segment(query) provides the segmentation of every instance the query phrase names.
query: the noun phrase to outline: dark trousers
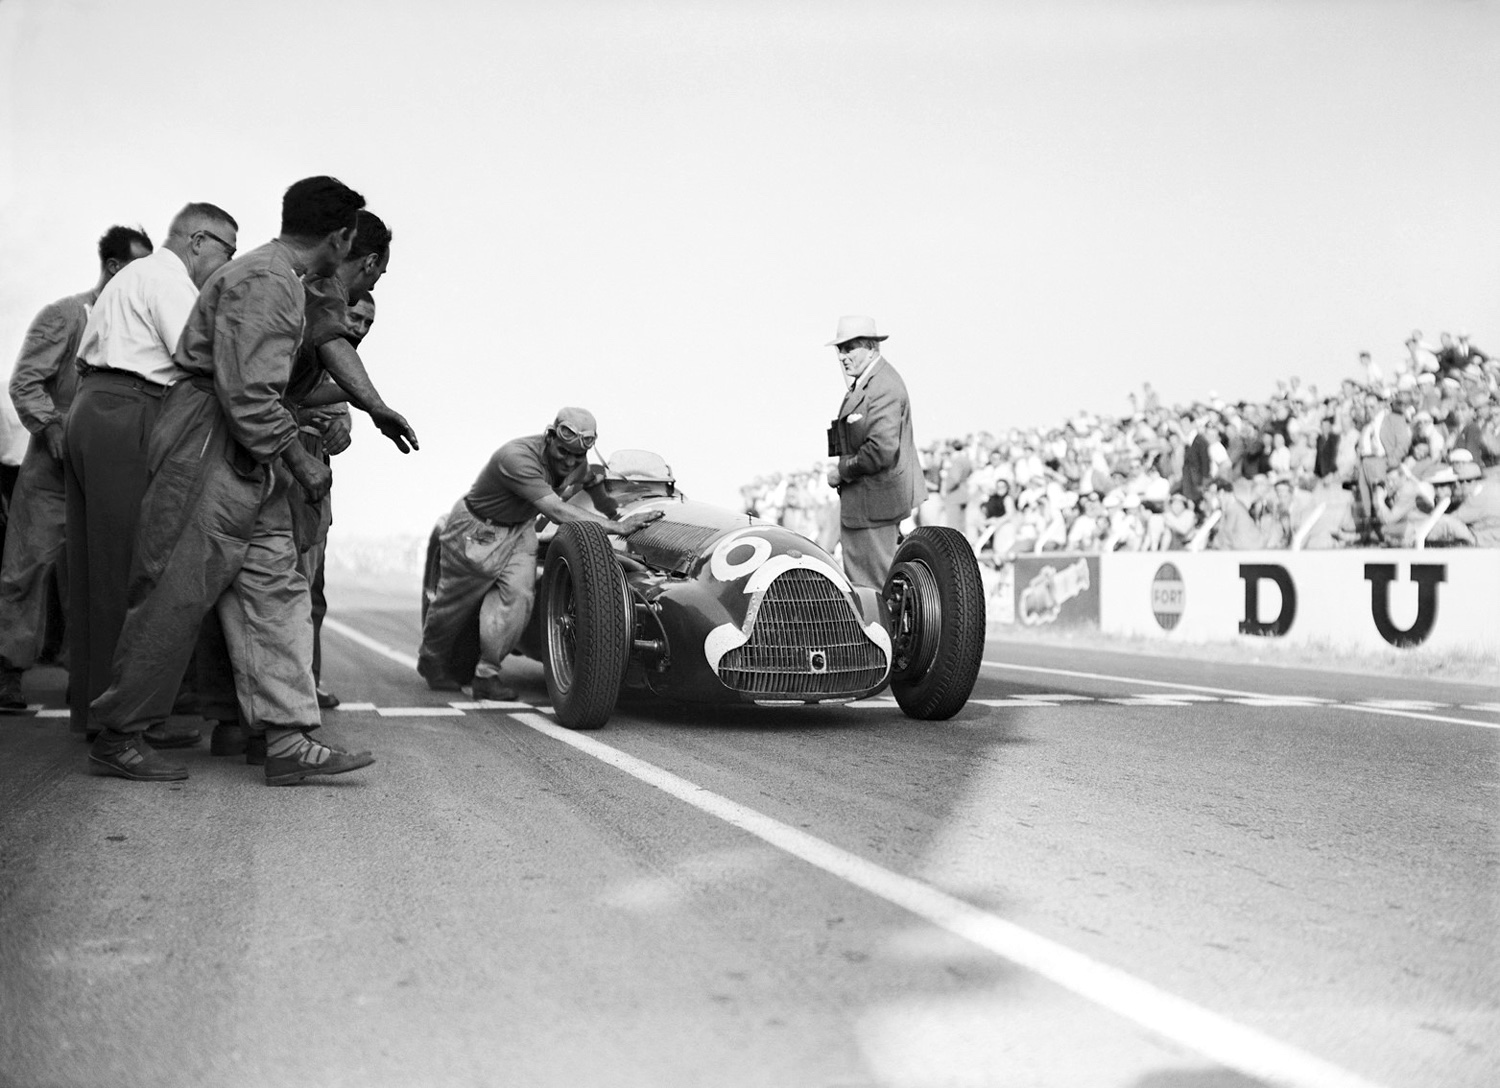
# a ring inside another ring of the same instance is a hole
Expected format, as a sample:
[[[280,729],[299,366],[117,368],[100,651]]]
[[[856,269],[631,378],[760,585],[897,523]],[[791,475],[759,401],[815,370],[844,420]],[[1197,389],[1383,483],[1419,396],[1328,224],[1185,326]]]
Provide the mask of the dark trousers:
[[[148,484],[147,446],[167,389],[138,377],[108,372],[88,372],[81,379],[67,424],[68,458],[65,472],[67,517],[67,560],[74,589],[69,598],[70,724],[73,732],[86,732],[89,704],[108,687],[113,656],[127,609],[127,590],[142,498]]]
[[[91,705],[91,728],[138,733],[168,715],[198,643],[200,628],[209,611],[217,609],[232,663],[240,713],[252,732],[271,727],[314,728],[320,720],[311,671],[311,620],[307,584],[298,571],[285,480],[269,466],[249,464],[233,444],[215,394],[196,380],[177,384],[168,395],[148,453],[152,476],[144,499],[131,574],[130,602],[113,665],[110,687]]]
[[[32,437],[12,493],[0,572],[0,667],[23,671],[56,654],[63,638],[64,616],[68,599],[68,571],[64,553],[65,511],[63,464],[49,453],[39,436]]]

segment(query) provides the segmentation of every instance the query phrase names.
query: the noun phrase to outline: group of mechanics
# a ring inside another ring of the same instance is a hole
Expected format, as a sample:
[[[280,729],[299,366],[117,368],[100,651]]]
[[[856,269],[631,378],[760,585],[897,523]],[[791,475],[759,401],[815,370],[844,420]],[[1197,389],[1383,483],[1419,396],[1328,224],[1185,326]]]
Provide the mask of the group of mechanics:
[[[198,744],[202,733],[180,725],[185,714],[211,720],[210,752],[260,767],[269,786],[366,768],[375,756],[322,743],[313,734],[337,697],[319,687],[323,557],[330,521],[331,458],[350,444],[348,403],[362,409],[403,454],[419,446],[408,421],[384,403],[356,350],[375,319],[373,289],[389,265],[392,233],[359,194],[333,177],[298,180],[283,194],[280,235],[239,257],[235,218],[215,204],[189,203],[173,218],[159,250],[142,230],[114,226],[99,240],[100,278],[90,290],[44,307],[28,331],[11,382],[12,400],[31,437],[12,492],[0,572],[0,712],[24,713],[23,674],[43,659],[68,667],[70,728],[89,740],[88,770],[136,781],[181,781],[189,771],[160,751]],[[569,406],[540,434],[515,439],[498,448],[444,522],[437,593],[424,618],[418,671],[435,690],[455,689],[471,679],[475,699],[514,700],[499,671],[526,626],[534,596],[538,514],[559,522],[592,520],[626,536],[661,515],[653,510],[618,520],[566,500],[598,480],[587,460],[599,432],[592,412]],[[852,583],[881,587],[895,553],[899,526],[924,495],[905,385],[882,355],[873,319],[844,316],[833,339],[849,390],[829,431],[830,483],[841,491],[843,561]],[[478,621],[478,662],[455,671],[454,650]]]

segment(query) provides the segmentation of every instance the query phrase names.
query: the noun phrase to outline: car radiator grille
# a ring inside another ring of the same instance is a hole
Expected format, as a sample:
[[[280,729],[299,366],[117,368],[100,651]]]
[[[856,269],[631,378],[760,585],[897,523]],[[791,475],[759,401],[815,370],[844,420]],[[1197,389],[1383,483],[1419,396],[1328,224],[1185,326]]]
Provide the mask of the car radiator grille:
[[[749,696],[768,698],[830,697],[860,694],[879,685],[887,672],[886,653],[866,636],[850,602],[826,576],[808,569],[793,569],[778,576],[764,592],[747,643],[726,653],[719,664],[719,677],[726,686]]]

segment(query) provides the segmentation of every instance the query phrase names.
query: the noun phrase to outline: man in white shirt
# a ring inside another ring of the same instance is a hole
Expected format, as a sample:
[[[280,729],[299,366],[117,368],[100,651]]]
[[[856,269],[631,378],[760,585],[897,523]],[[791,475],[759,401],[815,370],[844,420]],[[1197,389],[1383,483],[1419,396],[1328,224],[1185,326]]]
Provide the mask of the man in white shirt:
[[[68,621],[70,658],[70,715],[73,732],[86,733],[89,702],[108,688],[114,652],[126,610],[133,552],[141,503],[152,467],[147,464],[147,443],[168,388],[185,376],[172,356],[202,284],[235,254],[238,225],[228,213],[212,204],[191,203],[178,212],[161,247],[149,257],[135,262],[109,283],[94,305],[79,350],[80,385],[67,423],[67,556],[72,586]],[[155,748],[197,741],[197,732],[164,734],[159,731],[148,735]]]

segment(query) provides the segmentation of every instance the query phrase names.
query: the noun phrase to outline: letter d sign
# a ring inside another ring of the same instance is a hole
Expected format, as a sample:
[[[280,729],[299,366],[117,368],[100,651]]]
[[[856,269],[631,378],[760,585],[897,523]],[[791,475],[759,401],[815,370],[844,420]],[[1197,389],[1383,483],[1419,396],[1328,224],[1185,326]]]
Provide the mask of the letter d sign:
[[[1282,636],[1291,628],[1296,612],[1296,590],[1289,574],[1281,565],[1242,564],[1239,568],[1240,576],[1244,582],[1245,596],[1244,620],[1238,624],[1239,633],[1258,636]],[[1262,579],[1268,579],[1276,583],[1281,595],[1281,609],[1276,618],[1268,623],[1259,619],[1259,584]]]

